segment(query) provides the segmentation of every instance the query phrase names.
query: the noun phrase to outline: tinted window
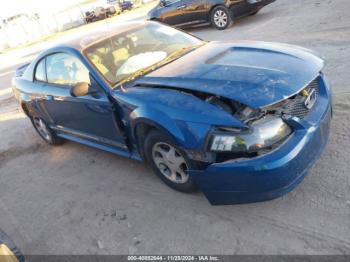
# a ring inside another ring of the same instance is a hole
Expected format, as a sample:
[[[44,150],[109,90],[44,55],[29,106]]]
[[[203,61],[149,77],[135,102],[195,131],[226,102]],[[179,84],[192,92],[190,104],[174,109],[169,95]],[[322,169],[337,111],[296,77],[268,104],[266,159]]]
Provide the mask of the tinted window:
[[[50,83],[66,85],[73,85],[82,82],[86,82],[90,84],[89,72],[79,59],[71,55],[63,53],[56,53],[58,54],[51,55],[46,58],[47,80]]]
[[[35,73],[35,80],[40,81],[46,82],[44,81],[46,81],[45,68],[45,59],[42,59],[37,65]]]

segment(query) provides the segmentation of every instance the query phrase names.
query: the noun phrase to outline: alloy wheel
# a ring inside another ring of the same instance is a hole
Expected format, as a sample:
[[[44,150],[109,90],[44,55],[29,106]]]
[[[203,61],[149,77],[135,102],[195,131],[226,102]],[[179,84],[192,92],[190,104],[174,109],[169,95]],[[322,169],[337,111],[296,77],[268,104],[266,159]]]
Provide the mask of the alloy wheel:
[[[153,145],[152,152],[152,157],[154,162],[156,166],[163,176],[164,176],[171,181],[175,183],[182,184],[187,182],[189,178],[188,172],[188,166],[185,159],[182,155],[176,148],[169,144],[163,142],[159,142]]]
[[[220,10],[215,11],[214,16],[214,23],[219,27],[225,27],[228,22],[228,18],[226,12],[223,12],[225,11],[218,9]]]
[[[34,124],[40,134],[45,140],[50,141],[52,140],[51,134],[47,126],[41,118],[34,118],[33,121]]]

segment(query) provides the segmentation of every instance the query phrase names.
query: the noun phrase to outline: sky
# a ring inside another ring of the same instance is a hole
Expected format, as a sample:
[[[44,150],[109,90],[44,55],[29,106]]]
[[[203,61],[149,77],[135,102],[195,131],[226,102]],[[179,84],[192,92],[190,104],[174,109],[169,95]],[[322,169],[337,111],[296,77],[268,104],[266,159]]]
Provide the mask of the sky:
[[[0,18],[1,20],[7,17],[21,13],[26,13],[28,14],[45,12],[43,11],[47,10],[53,10],[57,11],[62,10],[69,6],[80,3],[86,0],[0,0]]]

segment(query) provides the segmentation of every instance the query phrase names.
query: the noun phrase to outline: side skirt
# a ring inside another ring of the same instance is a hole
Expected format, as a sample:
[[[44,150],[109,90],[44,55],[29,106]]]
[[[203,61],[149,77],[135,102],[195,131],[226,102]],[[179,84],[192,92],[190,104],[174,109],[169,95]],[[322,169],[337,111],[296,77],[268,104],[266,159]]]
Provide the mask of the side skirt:
[[[78,132],[70,132],[70,131],[55,127],[50,127],[56,131],[57,136],[72,141],[89,146],[95,148],[109,152],[123,157],[128,158],[139,161],[143,161],[138,153],[133,152],[129,152],[129,151],[124,145],[120,146],[116,146],[117,142],[112,145],[110,145],[102,144],[97,141],[96,142],[92,141],[91,136],[83,137],[83,134],[78,134]]]

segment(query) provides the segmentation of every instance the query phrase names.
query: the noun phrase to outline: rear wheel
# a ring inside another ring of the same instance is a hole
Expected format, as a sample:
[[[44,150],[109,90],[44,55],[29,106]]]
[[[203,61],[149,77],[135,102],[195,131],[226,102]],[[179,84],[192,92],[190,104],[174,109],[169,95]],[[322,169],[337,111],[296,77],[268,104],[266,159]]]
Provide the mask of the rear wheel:
[[[223,30],[232,25],[233,21],[232,17],[232,13],[229,9],[224,6],[216,6],[211,12],[211,24],[215,27],[220,30]]]
[[[193,192],[196,188],[194,183],[190,177],[188,171],[195,168],[195,163],[189,160],[183,151],[176,146],[167,136],[156,130],[152,130],[148,135],[145,140],[144,146],[145,156],[147,161],[154,171],[162,180],[166,184],[170,187],[178,191],[185,192]]]
[[[58,137],[53,130],[49,128],[49,127],[44,120],[38,117],[33,117],[32,116],[31,121],[35,129],[42,139],[46,142],[52,145],[59,145],[63,143],[64,141],[63,139]]]

